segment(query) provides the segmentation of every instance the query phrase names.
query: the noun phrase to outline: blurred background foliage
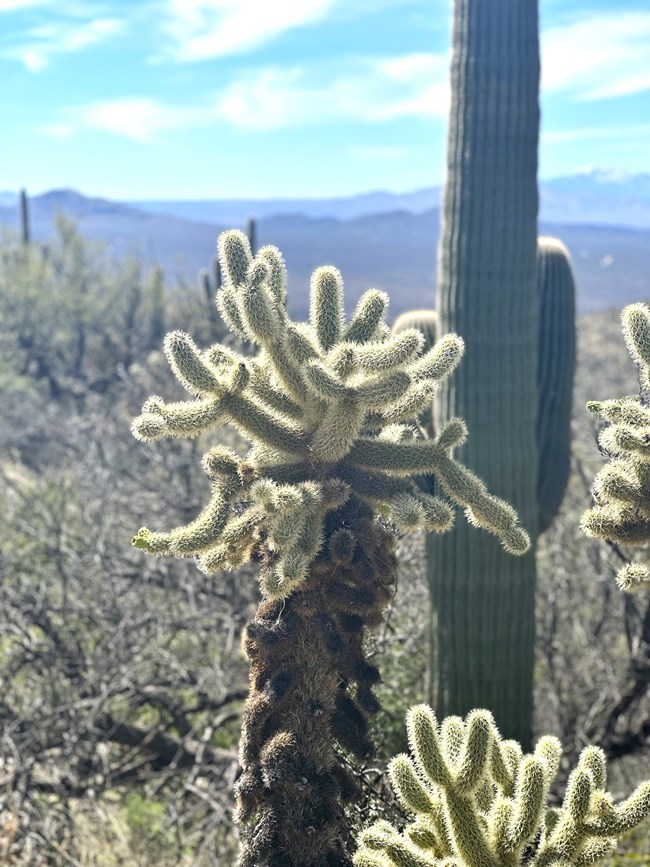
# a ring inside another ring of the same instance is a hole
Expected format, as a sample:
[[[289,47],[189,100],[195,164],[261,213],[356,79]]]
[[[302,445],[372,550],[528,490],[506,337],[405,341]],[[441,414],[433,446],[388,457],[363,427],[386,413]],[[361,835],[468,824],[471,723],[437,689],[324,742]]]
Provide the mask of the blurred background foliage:
[[[258,591],[251,567],[213,577],[203,576],[192,563],[145,558],[129,544],[144,519],[160,530],[188,522],[205,500],[207,481],[198,462],[204,443],[172,441],[139,449],[130,434],[130,420],[149,393],[175,394],[178,388],[160,351],[164,331],[178,327],[191,333],[200,346],[225,336],[200,286],[169,284],[160,268],[146,269],[134,258],[115,262],[98,246],[81,238],[72,222],[60,218],[55,239],[46,246],[4,240],[0,246],[0,622],[0,862],[19,865],[223,865],[235,862],[237,842],[231,816],[241,709],[247,690],[247,666],[240,649],[240,632],[255,606]],[[565,770],[587,742],[600,743],[615,762],[611,790],[619,795],[650,774],[650,605],[645,597],[622,596],[614,586],[618,552],[582,535],[577,522],[590,501],[589,485],[601,464],[593,418],[584,409],[586,401],[637,392],[636,373],[621,337],[618,309],[582,317],[578,331],[579,356],[574,407],[572,477],[561,512],[540,543],[537,600],[536,733],[557,734],[566,747]],[[368,651],[380,660],[382,709],[374,726],[380,761],[362,771],[367,798],[352,824],[399,813],[383,777],[383,762],[406,747],[403,719],[406,709],[424,696],[427,614],[423,536],[400,540],[400,585],[386,621]],[[650,828],[645,827],[623,843],[610,866],[649,864]],[[235,449],[240,446],[234,433],[224,429],[217,435]]]

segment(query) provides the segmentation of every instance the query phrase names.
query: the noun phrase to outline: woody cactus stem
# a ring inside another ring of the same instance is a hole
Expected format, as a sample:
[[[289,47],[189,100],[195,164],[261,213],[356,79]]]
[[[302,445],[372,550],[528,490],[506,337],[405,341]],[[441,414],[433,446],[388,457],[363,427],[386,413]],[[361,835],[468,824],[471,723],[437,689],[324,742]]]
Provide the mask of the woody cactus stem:
[[[392,786],[408,813],[415,817],[402,834],[387,822],[379,822],[361,834],[359,850],[354,859],[355,867],[542,867],[586,867],[608,856],[617,846],[617,838],[650,816],[650,782],[642,783],[629,798],[616,806],[606,790],[606,761],[602,749],[586,747],[568,781],[565,797],[560,808],[547,806],[547,796],[560,765],[562,749],[558,739],[546,736],[539,740],[532,754],[524,755],[518,742],[502,740],[490,713],[478,709],[465,718],[449,717],[440,725],[429,707],[420,705],[410,710],[407,723],[412,757],[401,755],[392,760],[389,770]]]
[[[538,476],[537,483],[538,529],[541,534],[547,529],[556,515],[563,499],[570,472],[571,424],[573,384],[576,354],[575,311],[575,286],[568,250],[559,240],[548,237],[539,237],[537,249],[537,281],[539,300],[539,334],[537,379],[538,385],[537,439],[538,451]]]
[[[470,521],[495,535],[509,553],[524,554],[530,542],[510,505],[490,495],[481,480],[451,457],[451,450],[464,441],[467,431],[461,419],[451,419],[432,441],[419,441],[414,422],[461,358],[463,343],[456,335],[448,335],[424,353],[422,334],[412,328],[392,337],[384,322],[388,297],[373,289],[364,294],[349,322],[344,321],[343,282],[336,268],[320,268],[312,275],[310,323],[297,325],[287,316],[285,267],[275,247],[263,247],[254,259],[246,235],[234,230],[219,237],[219,251],[224,280],[216,302],[231,333],[260,347],[257,357],[245,357],[220,344],[202,352],[183,331],[166,335],[165,350],[174,373],[195,399],[175,404],[152,396],[133,425],[134,435],[144,442],[169,437],[195,437],[229,422],[252,442],[245,458],[221,446],[212,447],[202,463],[213,484],[212,498],[194,522],[166,533],[140,529],[133,544],[154,555],[194,556],[206,574],[234,568],[251,559],[261,561],[262,602],[244,637],[251,664],[251,693],[245,709],[236,815],[242,829],[242,867],[332,867],[349,863],[343,803],[355,795],[354,781],[342,768],[341,755],[363,758],[371,754],[367,719],[378,708],[372,689],[379,672],[363,658],[364,631],[378,623],[395,585],[394,532],[374,519],[380,514],[404,532],[418,527],[441,533],[450,527],[457,504],[463,507]],[[414,481],[421,474],[434,474],[443,497],[424,493]]]
[[[435,412],[437,429],[456,414],[467,419],[470,429],[482,432],[463,448],[464,460],[502,496],[517,506],[526,527],[537,528],[536,459],[538,301],[536,284],[538,95],[539,65],[537,2],[515,0],[456,0],[453,19],[452,96],[439,268],[438,309],[440,333],[457,332],[472,350],[460,373],[441,387]],[[449,536],[431,542],[433,604],[438,616],[438,678],[435,701],[438,714],[465,713],[474,707],[489,707],[506,734],[528,744],[531,738],[535,568],[533,552],[513,562],[498,546],[473,535],[467,522],[460,521]]]

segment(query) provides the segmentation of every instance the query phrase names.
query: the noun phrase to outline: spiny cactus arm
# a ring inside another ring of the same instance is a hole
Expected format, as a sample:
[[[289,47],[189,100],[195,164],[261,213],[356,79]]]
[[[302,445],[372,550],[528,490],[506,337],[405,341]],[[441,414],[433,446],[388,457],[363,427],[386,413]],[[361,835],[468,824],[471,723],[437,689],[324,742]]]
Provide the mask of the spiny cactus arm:
[[[164,350],[173,372],[181,384],[192,394],[198,397],[220,397],[225,391],[228,385],[220,377],[217,369],[212,367],[198,349],[190,336],[183,331],[174,331],[167,334],[164,340]]]
[[[304,452],[306,447],[305,439],[299,427],[281,419],[270,412],[265,410],[243,395],[228,393],[222,399],[221,406],[228,419],[246,435],[269,444],[275,448],[288,453],[299,452]]]
[[[642,544],[650,539],[650,521],[643,519],[636,509],[621,506],[615,503],[610,503],[602,506],[597,506],[587,511],[581,519],[581,529],[590,537],[606,539],[626,545]]]
[[[623,311],[622,316],[623,335],[629,351],[639,370],[642,388],[647,388],[649,383],[648,376],[650,368],[650,309],[643,302],[627,306]]]
[[[188,402],[165,403],[161,398],[150,398],[143,406],[142,413],[132,423],[131,431],[136,439],[146,442],[154,441],[167,437],[183,437],[192,438],[223,424],[226,419],[221,400],[199,400]]]
[[[617,583],[620,589],[626,592],[640,592],[650,590],[650,572],[645,565],[638,563],[629,563],[621,569],[616,577]]]
[[[478,526],[498,536],[505,548],[512,554],[524,554],[531,544],[528,535],[517,523],[516,513],[504,502],[489,495],[485,486],[473,473],[449,457],[446,449],[434,442],[394,443],[376,439],[358,437],[350,451],[347,460],[365,469],[386,471],[399,476],[412,476],[417,474],[434,473],[446,494],[456,503],[466,507],[470,520]]]
[[[577,853],[574,861],[575,867],[588,867],[610,855],[616,849],[618,841],[616,838],[595,838],[585,842]]]
[[[490,753],[490,748],[493,734],[494,722],[491,715],[485,711],[478,710],[471,713],[468,717],[465,726],[463,750],[459,762],[459,766],[454,776],[454,789],[459,793],[465,795],[473,793],[485,777]]]
[[[390,762],[388,770],[391,783],[396,794],[405,808],[414,813],[429,814],[434,808],[435,801],[421,780],[408,756],[403,754],[396,757]]]
[[[261,260],[266,264],[268,272],[268,287],[274,299],[279,310],[286,309],[287,289],[287,275],[286,268],[283,257],[279,249],[272,245],[267,245],[259,249],[256,257]]]
[[[321,349],[326,352],[340,342],[344,319],[343,308],[343,283],[340,272],[335,268],[326,266],[317,268],[312,275],[310,287],[310,322],[315,332]]]
[[[540,822],[549,788],[549,782],[544,763],[539,759],[533,756],[526,756],[519,768],[514,796],[514,809],[511,816],[507,834],[509,851],[518,853],[521,849],[539,830]]]
[[[298,420],[302,419],[303,413],[302,407],[288,396],[285,391],[275,386],[271,381],[265,369],[257,364],[251,368],[250,390],[252,395],[269,408],[283,416]]]
[[[650,310],[645,304],[632,304],[622,311],[623,334],[630,353],[638,367],[641,391],[639,396],[588,403],[588,409],[608,422],[599,435],[600,447],[611,460],[596,476],[592,490],[596,504],[582,516],[581,527],[588,536],[605,539],[624,545],[642,545],[650,541],[650,408],[648,401],[650,362]],[[650,589],[650,574],[644,564],[630,562],[618,573],[617,582],[621,589],[632,592]]]
[[[381,343],[359,344],[348,344],[352,350],[351,367],[358,368],[367,372],[390,371],[415,361],[422,351],[425,345],[425,339],[421,332],[409,328]]]
[[[629,798],[617,805],[612,805],[612,809],[608,809],[608,803],[602,800],[598,802],[600,806],[600,816],[588,816],[584,824],[585,832],[597,836],[617,836],[637,826],[650,815],[650,781],[639,785]]]
[[[388,306],[388,295],[375,289],[370,289],[360,299],[353,315],[343,334],[345,341],[356,343],[365,343],[371,340],[382,323]]]
[[[420,851],[391,827],[375,826],[362,834],[360,840],[365,849],[354,858],[354,867],[361,867],[365,864],[373,864],[372,857],[373,851],[382,853],[384,857],[376,863],[390,867],[434,867],[441,862],[433,856]],[[371,860],[366,859],[370,856]]]

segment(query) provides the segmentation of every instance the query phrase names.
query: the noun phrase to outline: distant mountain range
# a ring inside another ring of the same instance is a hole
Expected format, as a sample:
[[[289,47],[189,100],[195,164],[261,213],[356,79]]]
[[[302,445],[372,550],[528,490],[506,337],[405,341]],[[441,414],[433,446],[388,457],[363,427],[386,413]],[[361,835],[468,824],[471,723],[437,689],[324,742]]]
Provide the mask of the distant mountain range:
[[[330,263],[340,267],[346,281],[348,302],[352,306],[363,290],[373,285],[391,292],[393,316],[409,308],[433,305],[435,294],[436,255],[439,230],[439,208],[426,207],[427,197],[436,194],[433,190],[402,196],[380,193],[346,199],[272,202],[170,202],[163,208],[164,203],[122,203],[87,197],[71,190],[51,191],[30,200],[30,213],[34,238],[43,242],[52,236],[54,215],[59,211],[73,216],[84,236],[105,241],[110,252],[119,256],[134,251],[147,263],[160,263],[171,278],[194,282],[199,268],[207,265],[214,252],[217,233],[233,225],[242,225],[251,212],[258,218],[258,244],[274,243],[283,251],[289,268],[291,309],[295,315],[305,315],[308,306],[307,289],[310,273],[317,265]],[[638,219],[645,195],[648,225],[634,228],[604,224],[606,214],[613,214],[632,193],[631,181],[592,174],[551,182],[564,206],[563,217],[578,212],[578,203],[571,212],[570,202],[585,202],[592,196],[595,203],[593,214],[602,216],[572,225],[570,219],[541,220],[540,232],[561,238],[571,251],[577,279],[579,312],[586,312],[650,298],[650,176],[636,176],[636,206],[629,211]],[[15,229],[18,223],[16,195],[0,193],[0,223]],[[595,193],[601,188],[605,191],[600,199]],[[618,184],[619,197],[613,193]]]
[[[199,222],[240,224],[251,214],[261,218],[279,215],[294,214],[318,218],[325,217],[348,220],[363,216],[400,210],[415,214],[440,207],[442,199],[442,188],[436,187],[403,194],[376,192],[342,198],[322,199],[232,200],[180,201],[132,201],[132,205],[147,211]],[[540,219],[545,222],[568,224],[607,225],[650,229],[650,174],[627,175],[610,171],[596,169],[569,176],[540,182]]]

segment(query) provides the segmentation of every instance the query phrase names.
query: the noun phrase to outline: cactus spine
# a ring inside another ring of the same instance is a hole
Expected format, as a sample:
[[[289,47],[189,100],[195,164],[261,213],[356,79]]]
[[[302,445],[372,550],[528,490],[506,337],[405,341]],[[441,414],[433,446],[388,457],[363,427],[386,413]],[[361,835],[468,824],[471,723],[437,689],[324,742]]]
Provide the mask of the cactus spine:
[[[537,3],[517,0],[455,0],[453,30],[452,99],[439,266],[438,311],[440,335],[452,331],[461,334],[473,351],[471,360],[441,388],[434,411],[436,427],[457,415],[471,420],[470,427],[483,432],[464,447],[463,457],[501,496],[516,505],[526,526],[538,529],[537,481],[538,347],[540,336],[540,313],[536,273],[537,223],[537,169],[539,56]],[[466,522],[460,522],[446,539],[428,539],[430,578],[437,639],[437,679],[433,701],[440,716],[488,706],[507,735],[528,744],[531,738],[535,568],[534,551],[514,563],[495,546],[473,537]]]
[[[537,496],[538,512],[538,529],[541,534],[548,528],[559,509],[565,492],[570,470],[572,393],[576,353],[575,318],[575,286],[569,255],[564,245],[555,238],[539,237],[537,249],[537,285],[539,300],[539,335],[537,377],[538,394],[537,431],[538,461]]]
[[[650,815],[650,781],[640,785],[628,799],[616,806],[606,790],[606,763],[603,751],[591,746],[582,751],[576,768],[570,775],[561,808],[546,805],[548,792],[558,770],[562,751],[559,741],[552,737],[540,738],[533,753],[525,756],[518,742],[502,739],[489,712],[473,711],[463,720],[458,717],[446,718],[440,727],[431,709],[423,705],[410,709],[407,725],[412,756],[400,755],[392,760],[389,770],[392,785],[405,810],[414,817],[401,834],[389,822],[379,822],[362,833],[353,867],[523,867],[585,867],[600,860],[617,848],[617,838]]]
[[[373,690],[379,671],[364,658],[364,632],[380,622],[395,585],[394,534],[374,518],[380,513],[405,532],[418,526],[441,533],[451,527],[455,506],[462,506],[470,521],[497,536],[506,550],[517,555],[526,552],[530,542],[511,507],[489,494],[484,484],[450,454],[468,435],[463,421],[452,418],[434,441],[419,440],[413,423],[461,358],[463,342],[451,333],[425,353],[422,335],[412,328],[392,337],[384,322],[388,297],[369,289],[347,323],[343,313],[343,282],[336,268],[318,268],[311,281],[311,322],[297,325],[287,317],[286,276],[281,254],[275,247],[263,247],[254,258],[245,234],[235,230],[220,236],[219,245],[224,282],[217,300],[224,322],[234,334],[259,346],[258,356],[244,356],[221,344],[202,352],[183,331],[166,335],[165,349],[171,368],[194,399],[173,404],[151,396],[133,425],[134,436],[146,442],[168,437],[195,437],[229,422],[252,442],[244,458],[219,445],[208,450],[202,464],[213,485],[211,499],[193,523],[167,532],[138,531],[133,545],[155,555],[194,556],[206,574],[234,568],[252,559],[261,562],[262,602],[244,637],[251,666],[251,690],[244,714],[240,755],[243,772],[237,787],[237,819],[242,827],[242,866],[322,867],[349,864],[343,803],[355,795],[355,783],[340,761],[341,749],[360,759],[372,753],[367,718],[378,709]],[[427,495],[413,480],[421,474],[433,474],[444,497]]]
[[[640,395],[589,403],[588,409],[607,423],[600,433],[599,442],[601,449],[610,460],[596,476],[592,490],[596,504],[583,515],[581,525],[587,535],[608,540],[624,546],[645,545],[650,541],[650,309],[642,303],[627,306],[622,313],[623,334],[630,353],[639,370]],[[644,563],[630,562],[620,570],[617,580],[621,589],[632,592],[650,589],[650,571]]]

